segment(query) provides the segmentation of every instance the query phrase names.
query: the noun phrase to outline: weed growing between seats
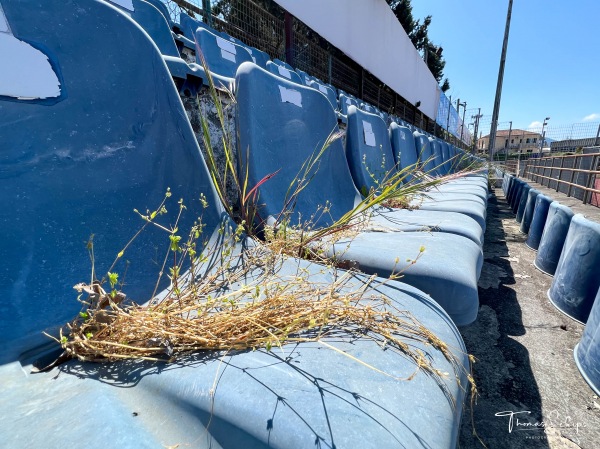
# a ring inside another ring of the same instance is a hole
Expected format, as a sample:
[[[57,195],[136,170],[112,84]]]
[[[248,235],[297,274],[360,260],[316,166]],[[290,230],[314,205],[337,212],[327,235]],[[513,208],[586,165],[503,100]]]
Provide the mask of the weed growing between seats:
[[[130,359],[170,361],[187,352],[208,350],[217,351],[272,349],[289,343],[316,342],[331,350],[338,352],[379,373],[400,380],[410,380],[420,371],[432,376],[443,389],[449,373],[443,372],[433,364],[430,354],[414,347],[416,343],[439,353],[451,364],[458,383],[464,373],[463,368],[449,346],[430,331],[410,313],[375,291],[383,282],[367,275],[359,279],[354,272],[337,272],[333,281],[314,280],[314,276],[327,268],[300,264],[290,272],[281,269],[287,257],[257,244],[240,252],[240,248],[245,238],[242,227],[223,226],[217,231],[219,243],[215,243],[215,236],[205,245],[201,216],[184,239],[178,232],[177,221],[171,228],[157,222],[165,212],[170,191],[156,210],[139,215],[144,222],[140,229],[118,254],[106,275],[99,280],[95,271],[93,240],[87,244],[93,271],[90,282],[76,285],[83,308],[79,315],[62,330],[58,339],[68,358],[97,362]],[[117,271],[134,239],[149,225],[164,230],[166,250],[161,271],[169,273],[170,287],[141,306],[127,299]],[[326,339],[342,334],[351,339],[369,339],[411,361],[415,368],[412,372],[391,375],[338,349]],[[179,218],[186,208],[179,200]],[[470,375],[466,372],[473,389],[474,384]]]

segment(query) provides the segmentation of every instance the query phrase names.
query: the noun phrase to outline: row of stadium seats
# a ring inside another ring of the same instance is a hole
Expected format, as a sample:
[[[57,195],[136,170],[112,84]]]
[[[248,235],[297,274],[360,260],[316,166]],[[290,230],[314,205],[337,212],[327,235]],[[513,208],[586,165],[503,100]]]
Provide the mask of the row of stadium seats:
[[[329,255],[356,261],[361,271],[382,276],[373,278],[290,257],[283,259],[277,275],[283,282],[307,271],[315,282],[329,283],[348,274],[347,290],[371,283],[396,309],[405,310],[446,344],[454,362],[442,351],[406,337],[406,344],[426,355],[440,371],[452,373],[443,379],[420,371],[409,359],[368,339],[342,343],[334,335],[322,338],[340,352],[309,343],[286,345],[276,351],[244,351],[184,360],[177,364],[113,363],[102,366],[74,360],[48,373],[29,374],[33,363],[53,351],[42,331],[53,333],[80,310],[71,287],[89,277],[89,255],[85,244],[94,233],[95,271],[103,274],[140,224],[134,208],[151,210],[163,200],[167,188],[188,206],[179,219],[177,207],[169,207],[162,218],[185,234],[201,214],[208,247],[221,241],[223,226],[235,226],[221,204],[179,94],[182,87],[199,90],[208,81],[204,69],[174,52],[190,42],[209,58],[204,41],[225,61],[236,60],[236,70],[213,78],[234,88],[238,104],[238,156],[249,172],[249,185],[257,185],[268,174],[280,171],[258,189],[265,223],[282,212],[290,184],[305,163],[339,127],[334,105],[321,91],[260,67],[236,44],[199,27],[177,39],[172,31],[185,24],[173,24],[157,2],[84,0],[39,3],[33,0],[0,0],[12,41],[43,56],[61,86],[54,98],[0,95],[0,139],[5,151],[0,191],[4,205],[0,213],[5,241],[0,264],[2,301],[0,378],[7,387],[0,405],[0,431],[9,447],[160,447],[168,441],[197,445],[199,437],[208,446],[302,448],[314,444],[342,447],[455,447],[470,364],[457,325],[472,323],[477,313],[477,279],[481,269],[487,178],[478,174],[456,180],[420,200],[419,210],[374,207],[371,222],[357,235],[330,246]],[[358,205],[363,188],[379,187],[359,175],[364,166],[379,176],[377,161],[401,168],[417,163],[432,176],[454,173],[462,151],[393,122],[389,127],[379,115],[349,107],[346,145],[335,139],[306,176],[312,179],[295,199],[292,221],[304,220],[326,205],[328,213],[315,216],[314,226],[325,226]],[[158,270],[155,253],[164,233],[150,226],[127,249],[127,296],[138,303],[151,299]],[[404,273],[403,283],[385,278],[422,252],[422,257]],[[208,207],[192,202],[201,196],[207,199]],[[60,424],[61,432],[39,432],[44,428],[54,428]],[[245,241],[235,247],[243,257]],[[389,375],[373,372],[374,365]]]
[[[553,277],[552,283],[547,294],[550,301],[558,310],[573,319],[586,325],[581,340],[574,350],[575,361],[582,375],[596,393],[600,395],[600,294],[600,277],[597,270],[600,265],[600,224],[586,218],[581,214],[574,214],[570,208],[555,201],[533,188],[525,181],[509,174],[503,174],[503,189],[522,232],[528,235],[527,246],[537,252],[534,264],[541,271]]]

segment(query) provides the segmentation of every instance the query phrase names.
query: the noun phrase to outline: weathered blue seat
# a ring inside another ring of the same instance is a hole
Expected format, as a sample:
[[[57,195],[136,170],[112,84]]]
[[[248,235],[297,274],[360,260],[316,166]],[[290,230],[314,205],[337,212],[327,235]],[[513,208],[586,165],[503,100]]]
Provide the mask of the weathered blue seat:
[[[348,112],[348,107],[353,106],[358,107],[358,102],[353,98],[349,96],[344,94],[340,94],[339,97],[340,111],[343,116],[346,117]]]
[[[302,83],[310,87],[310,83],[313,81],[317,82],[317,79],[304,71],[303,71],[299,69],[295,69],[296,73],[300,76]],[[336,96],[337,98],[337,93]]]
[[[236,44],[203,28],[199,28],[195,31],[196,43],[196,58],[198,63],[202,65],[202,59],[210,71],[216,88],[221,89],[231,89],[237,68],[244,62],[252,62],[252,58],[246,48]]]
[[[419,160],[417,156],[415,142],[413,134],[407,126],[400,126],[394,122],[389,126],[389,135],[394,156],[398,169],[405,169],[418,166]],[[474,194],[485,200],[487,197],[487,184],[484,185],[479,183],[473,178],[461,178],[442,184],[433,191],[452,192]],[[414,181],[412,175],[408,174],[406,181]]]
[[[594,304],[590,313],[580,341],[575,347],[574,354],[576,364],[580,372],[586,381],[597,395],[600,395],[600,288],[594,300]]]
[[[275,221],[283,212],[291,223],[306,222],[313,217],[313,225],[318,228],[329,225],[349,211],[361,200],[354,186],[345,157],[341,141],[335,140],[304,176],[311,180],[297,196],[290,197],[289,190],[296,182],[307,160],[319,152],[330,134],[338,131],[336,117],[326,98],[314,90],[273,76],[253,64],[244,64],[239,68],[236,80],[239,133],[238,151],[243,170],[249,172],[249,185],[254,186],[271,173],[277,174],[258,187],[261,208],[259,212],[264,221]],[[475,320],[478,307],[477,280],[481,265],[481,251],[477,242],[463,236],[444,232],[424,233],[420,232],[361,232],[355,242],[349,242],[349,253],[341,254],[339,245],[331,249],[338,257],[345,258],[356,249],[361,256],[356,261],[361,268],[387,277],[396,262],[415,257],[421,245],[427,247],[424,256],[409,269],[413,285],[420,285],[446,309],[456,323],[467,324]],[[416,220],[419,214],[399,210],[394,213],[396,222]],[[436,258],[453,253],[453,263],[446,266]],[[391,231],[403,231],[403,225],[389,221],[388,226]],[[434,223],[433,218],[421,219],[422,226]],[[370,254],[363,253],[363,245],[370,246]],[[327,214],[318,213],[325,206],[329,209]],[[290,202],[295,206],[292,210],[285,208]]]
[[[205,23],[199,20],[193,18],[184,12],[181,12],[179,18],[180,22],[180,26],[183,32],[185,37],[193,42],[195,41],[195,33],[198,28],[202,28],[207,30],[216,35],[219,35],[219,32]]]
[[[298,84],[304,85],[303,81],[293,68],[288,64],[282,61],[276,59],[267,63],[267,70],[276,75],[291,81]]]
[[[132,7],[119,5],[120,9],[124,10],[134,20],[147,32],[159,49],[180,91],[187,89],[194,93],[198,91],[202,85],[207,83],[207,79],[203,67],[197,64],[190,64],[182,59],[176,44],[168,21],[165,17],[163,12],[153,4],[143,0],[129,0]]]
[[[511,198],[511,208],[512,212],[516,215],[519,207],[522,194],[528,184],[522,180],[518,180],[517,186],[516,186],[513,194]]]
[[[327,86],[323,84],[316,81],[311,80],[308,85],[313,88],[320,91],[324,95],[326,96],[335,112],[339,111],[339,107],[336,94],[335,94],[334,90]]]
[[[582,214],[576,214],[571,221],[564,245],[554,276],[552,284],[548,292],[548,296],[552,303],[561,311],[572,318],[582,323],[586,323],[600,285],[600,224],[587,219]]]
[[[529,233],[530,228],[533,218],[536,204],[537,196],[541,193],[536,189],[531,188],[529,191],[527,200],[524,209],[521,221],[520,231],[525,234]]]
[[[346,143],[346,153],[352,176],[357,187],[363,194],[372,189],[379,189],[386,180],[385,177],[396,171],[396,165],[387,128],[379,116],[350,107],[348,114],[348,125]],[[485,231],[486,203],[483,198],[468,193],[464,194],[457,192],[441,190],[430,190],[426,192],[427,197],[417,198],[411,203],[423,210],[443,212],[458,212],[473,218]],[[422,138],[425,161],[429,159],[426,154],[430,152],[428,139]],[[421,139],[421,134],[416,138]]]
[[[554,275],[564,246],[565,241],[570,225],[571,220],[574,214],[571,209],[554,200],[550,205],[541,239],[539,245],[534,265],[543,272],[550,275]]]
[[[531,249],[537,251],[540,243],[546,222],[550,205],[552,200],[543,194],[539,194],[536,198],[535,203],[532,221],[529,229],[528,238],[525,244]]]
[[[525,210],[528,200],[531,187],[529,184],[524,184],[518,203],[515,219],[517,223],[521,223]]]
[[[246,46],[245,48],[250,54],[254,63],[255,63],[261,67],[266,69],[268,61],[270,61],[270,56],[265,52],[253,47]]]
[[[30,375],[31,363],[43,355],[50,340],[40,332],[64,323],[81,310],[71,286],[90,277],[90,262],[85,243],[93,232],[97,273],[102,273],[143,222],[131,210],[157,207],[169,186],[175,199],[183,198],[188,208],[178,225],[183,235],[201,212],[206,234],[217,234],[220,223],[228,220],[220,206],[192,129],[163,58],[142,28],[115,8],[101,1],[38,2],[31,0],[2,0],[2,7],[15,38],[43,50],[58,74],[62,89],[57,99],[29,100],[0,98],[0,140],[4,146],[0,190],[3,237],[13,245],[2,245],[0,261],[0,342],[0,381],[5,388],[0,403],[0,433],[6,447],[156,448],[173,441],[193,446],[304,448],[315,443],[340,447],[388,447],[400,441],[410,446],[446,447],[455,445],[464,397],[465,375],[459,373],[460,387],[451,376],[441,381],[420,371],[411,382],[397,380],[415,373],[416,367],[403,356],[366,339],[341,342],[337,336],[324,341],[390,374],[389,378],[315,342],[285,346],[280,350],[196,354],[169,364],[131,362],[96,364],[72,361],[47,373]],[[443,341],[456,356],[460,368],[468,369],[466,350],[457,329],[439,306],[417,289],[394,281],[375,288],[402,310],[408,310]],[[125,289],[131,298],[141,303],[151,295],[156,281],[156,246],[169,242],[163,232],[150,226],[125,252],[123,259],[129,260]],[[304,271],[317,282],[329,285],[338,275],[320,266],[291,258],[281,263],[281,280]],[[454,372],[440,351],[407,339],[406,343],[425,353],[442,372]],[[174,223],[179,209],[168,205],[164,221]],[[111,64],[90,64],[90,54],[99,55]],[[355,277],[346,288],[363,287],[365,278]],[[210,204],[206,209],[193,202],[203,193]],[[405,405],[419,402],[419,414]],[[436,433],[425,430],[435,424]]]

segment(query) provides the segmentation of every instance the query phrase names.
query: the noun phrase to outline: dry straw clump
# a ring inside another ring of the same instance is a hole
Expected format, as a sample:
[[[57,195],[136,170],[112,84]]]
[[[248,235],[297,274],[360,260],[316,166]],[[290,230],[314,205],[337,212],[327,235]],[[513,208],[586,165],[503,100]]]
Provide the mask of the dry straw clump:
[[[127,300],[124,292],[119,289],[118,276],[110,271],[104,279],[76,285],[83,307],[80,314],[62,330],[58,339],[65,352],[63,357],[96,362],[135,359],[170,361],[189,351],[203,351],[271,349],[292,342],[318,342],[333,350],[338,350],[325,341],[324,337],[343,334],[350,338],[368,338],[410,360],[416,369],[407,379],[422,371],[441,380],[449,375],[435,367],[431,358],[415,347],[414,342],[440,353],[452,364],[457,382],[464,374],[464,369],[448,345],[429,330],[408,311],[398,308],[390,299],[375,290],[385,282],[373,277],[359,276],[351,271],[342,271],[293,259],[264,245],[252,245],[241,252],[242,240],[246,239],[241,227],[224,226],[220,229],[221,243],[207,246],[201,254],[195,252],[201,237],[201,219],[184,242],[177,236],[177,226],[166,228],[156,222],[156,218],[166,211],[164,201],[156,211],[142,216],[147,225],[155,225],[168,232],[168,250],[164,260],[176,260],[170,271],[170,287],[142,306]],[[334,274],[333,281],[322,276],[325,271]],[[93,245],[89,245],[90,254],[93,261]],[[186,264],[191,268],[181,274]],[[125,250],[119,253],[118,260],[124,255]],[[367,365],[376,371],[381,372],[377,367]],[[357,363],[367,364],[355,358]]]

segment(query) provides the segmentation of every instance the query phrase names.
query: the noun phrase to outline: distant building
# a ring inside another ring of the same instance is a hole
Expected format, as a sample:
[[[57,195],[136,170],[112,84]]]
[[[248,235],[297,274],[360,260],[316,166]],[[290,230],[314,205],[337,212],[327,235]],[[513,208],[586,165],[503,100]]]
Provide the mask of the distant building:
[[[496,134],[495,151],[507,149],[511,152],[519,152],[519,148],[522,153],[539,151],[540,142],[542,137],[540,133],[518,129],[512,129],[512,131],[508,130],[498,130]],[[482,137],[477,141],[477,148],[479,152],[487,151],[489,144],[489,134]]]

